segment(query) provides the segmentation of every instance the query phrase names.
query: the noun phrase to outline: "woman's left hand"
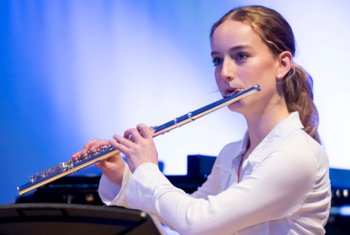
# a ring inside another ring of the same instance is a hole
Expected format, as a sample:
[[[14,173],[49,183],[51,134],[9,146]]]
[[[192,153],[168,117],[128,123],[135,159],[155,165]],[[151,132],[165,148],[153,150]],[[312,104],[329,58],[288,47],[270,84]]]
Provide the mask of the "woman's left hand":
[[[125,131],[123,137],[118,135],[113,136],[114,140],[111,140],[110,143],[114,148],[122,152],[125,156],[130,169],[133,173],[137,167],[143,163],[150,162],[158,165],[158,156],[156,148],[153,139],[153,130],[145,124],[139,124],[136,128],[132,128]]]

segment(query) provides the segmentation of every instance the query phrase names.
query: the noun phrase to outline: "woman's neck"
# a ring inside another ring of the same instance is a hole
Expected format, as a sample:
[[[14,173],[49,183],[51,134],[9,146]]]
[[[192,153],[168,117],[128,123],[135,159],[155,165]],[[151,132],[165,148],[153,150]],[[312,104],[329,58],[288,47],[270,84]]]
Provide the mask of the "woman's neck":
[[[274,108],[269,110],[265,112],[254,115],[245,116],[248,128],[248,134],[250,143],[248,151],[251,152],[268,134],[277,124],[286,119],[289,115],[289,113],[286,107],[281,109],[281,107],[276,107]]]

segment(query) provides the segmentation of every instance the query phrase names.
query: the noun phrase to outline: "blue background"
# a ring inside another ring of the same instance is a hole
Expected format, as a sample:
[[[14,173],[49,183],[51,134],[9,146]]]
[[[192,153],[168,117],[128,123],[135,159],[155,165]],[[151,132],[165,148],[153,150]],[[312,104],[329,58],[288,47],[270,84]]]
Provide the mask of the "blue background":
[[[1,0],[0,6],[0,203],[12,203],[17,196],[16,187],[27,182],[30,175],[67,160],[87,142],[95,138],[109,138],[116,133],[121,134],[124,130],[141,122],[151,125],[158,125],[221,98],[214,81],[209,48],[209,31],[212,24],[229,9],[244,4],[262,4],[278,10],[292,25],[297,41],[297,55],[295,60],[306,68],[314,78],[315,88],[315,100],[321,116],[320,132],[328,152],[332,168],[350,169],[347,151],[350,115],[346,105],[350,100],[348,89],[350,83],[348,77],[350,46],[350,17],[347,11],[350,7],[350,2],[345,0],[283,1],[173,0],[133,0],[129,1],[95,0]],[[226,143],[241,138],[245,130],[245,123],[239,115],[223,109],[165,135],[155,138],[160,158],[165,164],[165,174],[186,174],[186,155],[193,154],[216,155]],[[101,174],[94,166],[78,174]]]

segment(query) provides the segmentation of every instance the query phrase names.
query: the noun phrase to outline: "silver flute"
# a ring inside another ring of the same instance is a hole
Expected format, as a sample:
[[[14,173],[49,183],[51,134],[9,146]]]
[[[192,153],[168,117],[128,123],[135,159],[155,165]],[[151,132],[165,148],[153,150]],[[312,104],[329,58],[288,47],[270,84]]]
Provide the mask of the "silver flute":
[[[19,195],[22,195],[28,192],[62,177],[77,171],[93,164],[100,160],[104,160],[120,152],[109,145],[104,145],[97,149],[81,155],[76,158],[60,163],[52,167],[35,174],[29,177],[29,182],[17,188]],[[238,92],[205,106],[174,119],[161,125],[152,127],[153,131],[153,138],[197,119],[205,115],[236,102],[244,97],[259,92],[261,89],[259,84],[254,86],[239,92]]]

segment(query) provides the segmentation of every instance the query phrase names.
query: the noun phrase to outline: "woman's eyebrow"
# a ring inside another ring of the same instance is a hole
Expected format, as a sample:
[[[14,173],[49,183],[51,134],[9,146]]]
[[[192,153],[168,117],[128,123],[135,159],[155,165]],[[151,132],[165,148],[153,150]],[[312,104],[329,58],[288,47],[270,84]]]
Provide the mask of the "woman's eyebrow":
[[[252,47],[249,45],[238,45],[233,47],[232,47],[228,50],[231,52],[233,52],[237,50],[248,49]],[[212,51],[211,54],[211,56],[214,56],[220,54],[220,52],[216,51]]]

